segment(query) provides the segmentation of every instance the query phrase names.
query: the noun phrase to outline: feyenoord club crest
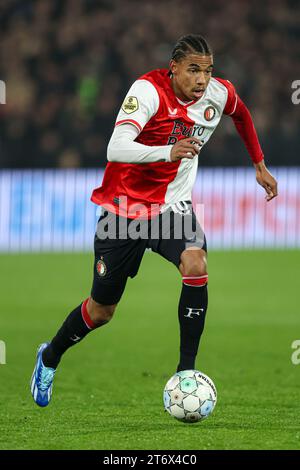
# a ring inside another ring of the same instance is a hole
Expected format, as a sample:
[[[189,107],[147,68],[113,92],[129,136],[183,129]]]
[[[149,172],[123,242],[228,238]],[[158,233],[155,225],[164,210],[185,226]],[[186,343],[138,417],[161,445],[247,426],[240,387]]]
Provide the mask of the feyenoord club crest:
[[[216,113],[216,111],[214,107],[210,106],[209,106],[205,109],[204,113],[204,117],[206,121],[211,121],[214,117]]]
[[[105,263],[102,258],[101,260],[98,261],[96,265],[96,269],[99,276],[101,277],[105,276],[106,272],[107,272],[107,268]]]

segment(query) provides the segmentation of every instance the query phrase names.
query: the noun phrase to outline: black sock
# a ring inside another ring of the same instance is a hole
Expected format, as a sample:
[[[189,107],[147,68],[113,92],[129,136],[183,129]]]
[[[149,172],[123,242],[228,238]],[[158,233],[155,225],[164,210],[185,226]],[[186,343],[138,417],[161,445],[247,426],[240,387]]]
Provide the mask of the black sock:
[[[42,358],[44,365],[48,367],[56,368],[63,354],[67,349],[81,341],[89,332],[105,323],[105,322],[96,326],[87,315],[86,305],[86,301],[74,309],[66,319],[54,338],[52,340],[48,347],[43,351]],[[82,308],[84,309],[85,319],[83,319]]]
[[[182,370],[193,369],[195,368],[195,362],[198,350],[200,340],[204,327],[206,312],[208,304],[208,299],[207,284],[200,286],[192,286],[183,284],[179,305],[178,314],[180,326],[180,361],[177,368],[177,372]]]

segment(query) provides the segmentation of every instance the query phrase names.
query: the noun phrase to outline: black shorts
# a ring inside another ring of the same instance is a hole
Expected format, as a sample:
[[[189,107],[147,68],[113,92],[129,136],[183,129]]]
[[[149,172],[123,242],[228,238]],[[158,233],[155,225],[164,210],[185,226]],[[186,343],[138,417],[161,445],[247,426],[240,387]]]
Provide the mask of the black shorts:
[[[149,220],[126,219],[105,210],[98,220],[97,228],[94,240],[94,251],[95,255],[93,281],[91,296],[96,302],[107,305],[112,305],[118,303],[124,291],[128,277],[133,278],[137,273],[144,253],[147,248],[159,254],[179,268],[181,253],[189,247],[196,246],[207,251],[205,236],[193,210],[191,202],[179,203],[176,206],[153,219]],[[182,210],[178,209],[179,204]]]

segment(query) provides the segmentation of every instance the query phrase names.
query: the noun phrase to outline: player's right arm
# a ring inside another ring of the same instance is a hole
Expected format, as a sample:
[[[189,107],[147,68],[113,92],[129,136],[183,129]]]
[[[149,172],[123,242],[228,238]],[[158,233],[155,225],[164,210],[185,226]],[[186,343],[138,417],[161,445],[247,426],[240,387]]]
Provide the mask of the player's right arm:
[[[150,146],[139,143],[135,141],[138,136],[146,124],[157,111],[159,106],[159,96],[154,86],[146,80],[137,80],[132,86],[128,93],[118,114],[114,131],[109,142],[107,150],[107,158],[110,162],[133,163],[146,163],[163,161],[168,162],[176,161],[183,158],[193,158],[200,151],[200,142],[195,138],[190,138],[182,139],[174,145],[154,146]]]

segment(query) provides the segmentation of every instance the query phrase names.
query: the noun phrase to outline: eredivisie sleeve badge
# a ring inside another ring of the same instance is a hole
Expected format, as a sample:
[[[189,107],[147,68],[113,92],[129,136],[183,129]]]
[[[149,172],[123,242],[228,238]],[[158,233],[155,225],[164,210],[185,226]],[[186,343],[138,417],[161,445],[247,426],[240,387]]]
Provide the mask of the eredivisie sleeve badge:
[[[138,110],[139,106],[138,100],[136,97],[132,96],[129,96],[125,98],[125,99],[122,106],[122,109],[125,113],[130,114]]]

